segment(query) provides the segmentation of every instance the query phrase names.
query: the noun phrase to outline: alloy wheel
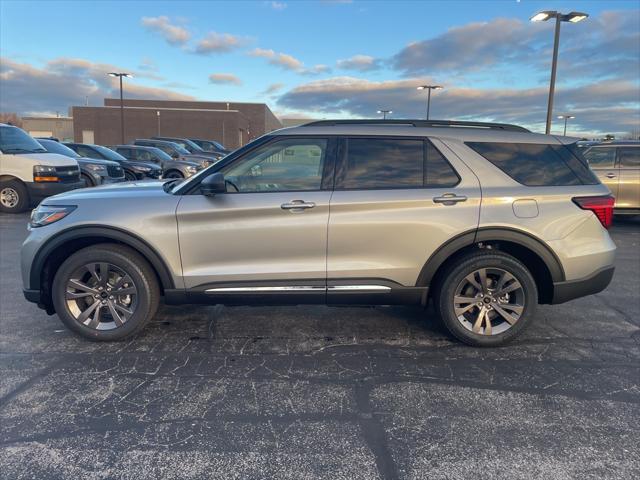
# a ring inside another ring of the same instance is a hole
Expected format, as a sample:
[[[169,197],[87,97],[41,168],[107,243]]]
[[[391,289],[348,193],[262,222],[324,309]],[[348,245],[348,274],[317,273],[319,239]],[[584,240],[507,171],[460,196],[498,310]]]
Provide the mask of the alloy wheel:
[[[7,208],[14,208],[19,202],[19,195],[17,191],[13,188],[9,187],[4,187],[0,192],[0,204]]]
[[[470,273],[461,280],[456,289],[453,301],[455,314],[459,322],[468,330],[480,335],[496,335],[504,332],[512,327],[521,317],[525,308],[525,293],[522,285],[516,277],[507,271],[499,268],[481,268]]]
[[[68,309],[76,321],[90,328],[98,330],[111,330],[119,327],[129,320],[134,313],[138,303],[138,290],[130,275],[120,268],[110,263],[101,262],[86,264],[74,271],[67,282],[65,293],[65,297]]]

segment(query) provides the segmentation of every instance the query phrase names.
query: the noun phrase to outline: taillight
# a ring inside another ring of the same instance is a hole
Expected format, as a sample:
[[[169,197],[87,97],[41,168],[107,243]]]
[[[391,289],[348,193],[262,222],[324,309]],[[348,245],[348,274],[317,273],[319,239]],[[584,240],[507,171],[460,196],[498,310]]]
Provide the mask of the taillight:
[[[612,225],[613,211],[615,200],[613,196],[609,195],[605,196],[575,197],[571,200],[583,210],[590,210],[596,215],[604,227],[608,228]]]

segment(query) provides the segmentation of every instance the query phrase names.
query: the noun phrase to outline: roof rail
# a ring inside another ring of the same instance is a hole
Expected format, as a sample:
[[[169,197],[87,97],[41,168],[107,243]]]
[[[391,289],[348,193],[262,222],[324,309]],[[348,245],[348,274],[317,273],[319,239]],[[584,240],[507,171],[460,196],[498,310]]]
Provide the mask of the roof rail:
[[[523,127],[511,124],[484,122],[462,121],[440,120],[422,120],[400,119],[346,119],[344,120],[326,120],[314,121],[300,126],[303,127],[320,126],[355,125],[389,125],[423,127],[434,127],[438,128],[443,127],[475,128],[522,132],[531,132]]]

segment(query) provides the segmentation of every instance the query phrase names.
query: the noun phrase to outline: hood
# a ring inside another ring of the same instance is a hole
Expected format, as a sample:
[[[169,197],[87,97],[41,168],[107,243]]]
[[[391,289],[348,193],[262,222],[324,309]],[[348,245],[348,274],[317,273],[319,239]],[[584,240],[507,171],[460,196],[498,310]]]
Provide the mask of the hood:
[[[94,187],[73,190],[50,197],[46,201],[47,204],[73,204],[74,202],[88,200],[107,200],[111,198],[127,199],[134,201],[164,197],[171,194],[164,192],[163,185],[167,180],[141,180],[121,183],[101,185]]]
[[[162,168],[156,164],[151,162],[134,161],[128,160],[127,159],[127,163],[123,162],[123,165],[126,165],[132,167],[144,167],[149,168],[153,170],[161,170]]]
[[[63,166],[78,166],[76,159],[59,154],[44,152],[39,152],[35,153],[7,154],[1,154],[5,157],[13,157],[20,158],[20,161],[30,161],[34,165]]]

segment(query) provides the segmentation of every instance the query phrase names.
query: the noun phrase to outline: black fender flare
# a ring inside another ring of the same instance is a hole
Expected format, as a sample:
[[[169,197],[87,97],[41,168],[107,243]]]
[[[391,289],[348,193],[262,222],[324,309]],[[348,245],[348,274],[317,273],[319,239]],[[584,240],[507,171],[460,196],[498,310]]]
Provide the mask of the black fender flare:
[[[429,286],[435,274],[448,258],[460,250],[476,243],[496,241],[506,241],[520,245],[530,250],[542,259],[549,271],[553,282],[561,282],[565,280],[565,274],[561,262],[555,254],[543,241],[527,232],[507,227],[485,227],[464,232],[456,236],[438,248],[425,263],[417,279],[416,286]]]
[[[40,290],[42,273],[47,260],[52,252],[69,241],[91,237],[102,237],[128,246],[139,252],[152,266],[158,274],[163,290],[175,288],[170,271],[163,259],[153,248],[135,234],[115,227],[95,226],[84,226],[63,230],[48,240],[37,252],[31,266],[29,281],[31,289]]]

